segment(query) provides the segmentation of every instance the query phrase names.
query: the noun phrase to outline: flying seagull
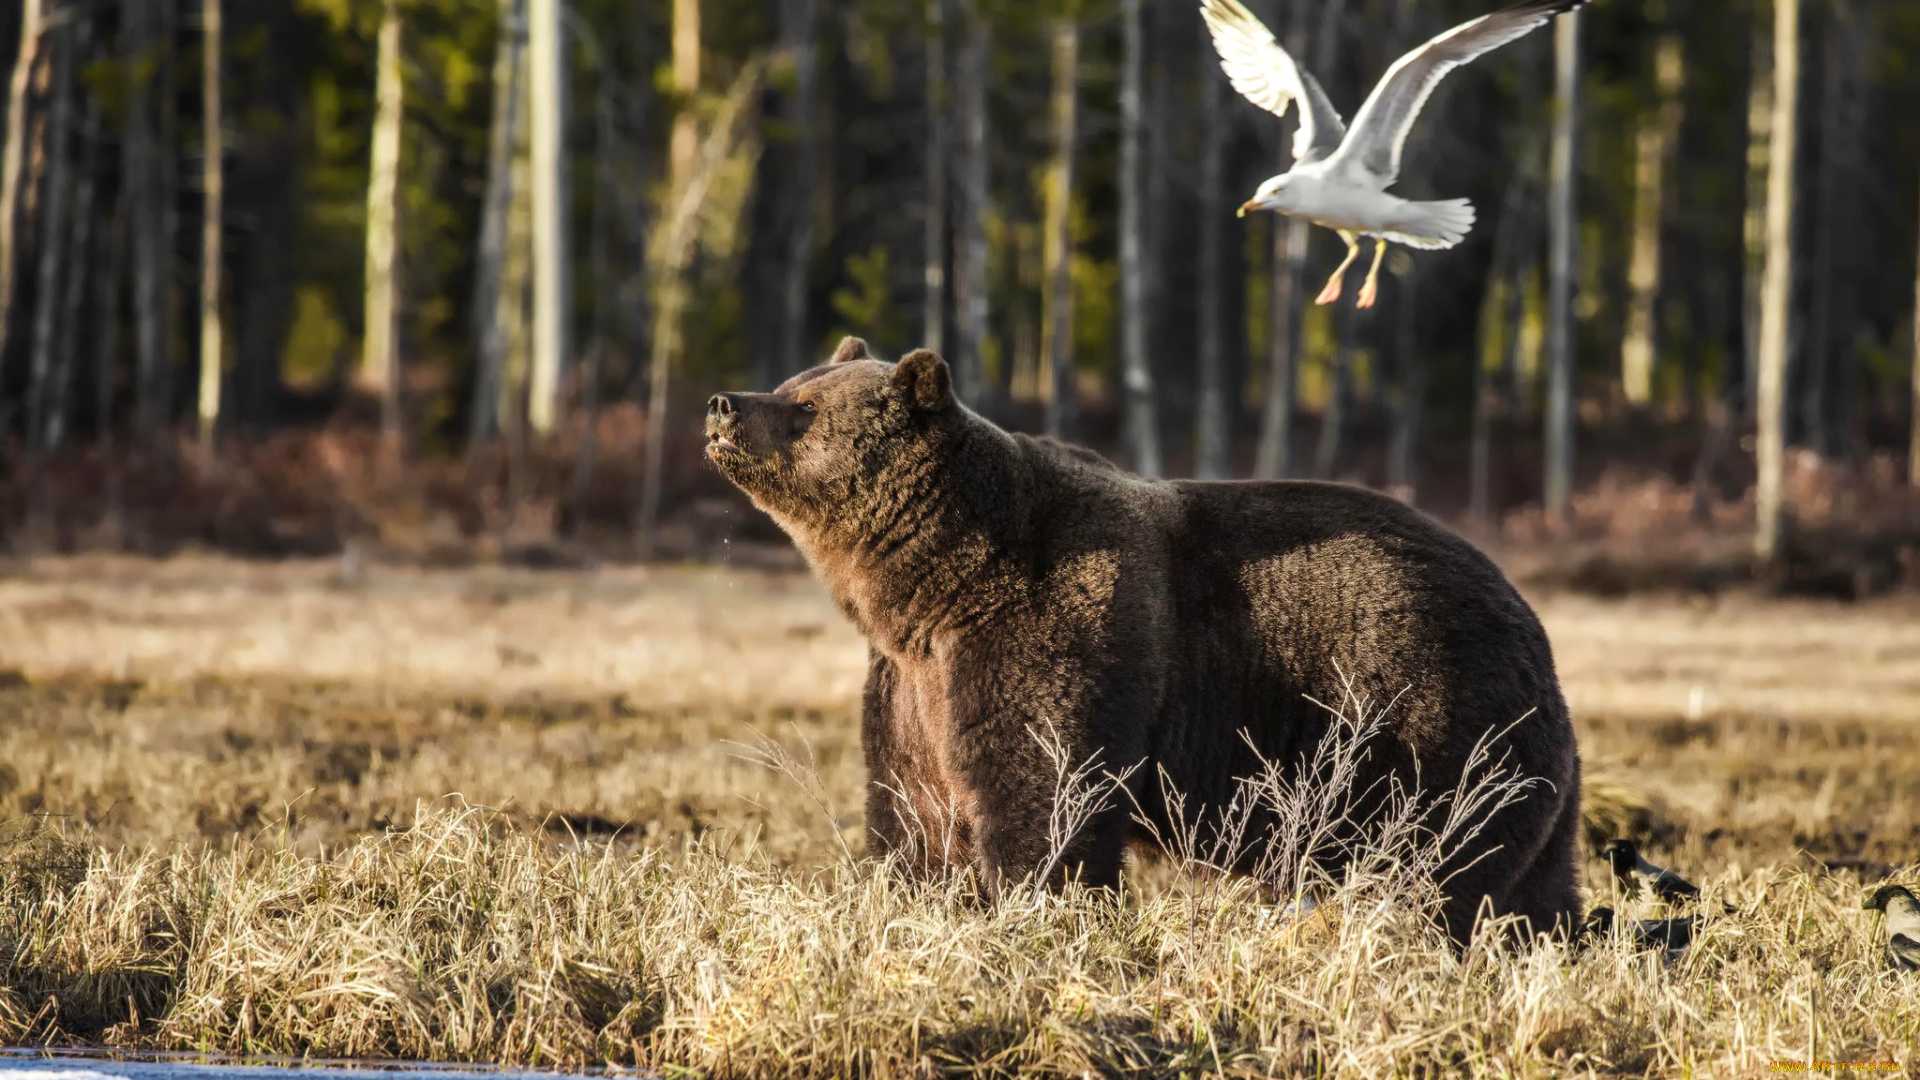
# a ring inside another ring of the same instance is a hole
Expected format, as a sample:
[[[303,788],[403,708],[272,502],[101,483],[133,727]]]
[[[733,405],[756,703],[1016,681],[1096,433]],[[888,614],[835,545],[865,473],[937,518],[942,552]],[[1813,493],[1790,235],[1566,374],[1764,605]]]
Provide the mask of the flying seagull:
[[[1862,907],[1878,910],[1884,914],[1885,931],[1888,937],[1887,950],[1888,957],[1896,966],[1908,970],[1920,969],[1920,903],[1911,891],[1899,885],[1886,885],[1879,888]]]
[[[1637,895],[1641,878],[1647,882],[1655,896],[1668,903],[1675,904],[1698,898],[1700,894],[1699,888],[1672,871],[1653,864],[1644,858],[1632,842],[1624,839],[1613,839],[1601,849],[1601,855],[1609,861],[1615,879],[1627,895]]]
[[[1237,0],[1201,0],[1201,11],[1232,86],[1254,104],[1283,118],[1294,100],[1300,101],[1300,122],[1293,141],[1294,165],[1289,171],[1265,181],[1239,211],[1274,210],[1336,230],[1346,243],[1349,252],[1315,301],[1321,305],[1339,299],[1345,273],[1360,253],[1359,236],[1376,238],[1375,259],[1356,303],[1365,309],[1375,303],[1379,271],[1388,242],[1428,251],[1454,247],[1469,233],[1476,216],[1469,200],[1411,202],[1385,192],[1398,178],[1403,148],[1411,125],[1441,79],[1450,71],[1583,5],[1588,0],[1528,0],[1457,26],[1401,57],[1375,87],[1348,130],[1316,79],[1281,48],[1266,27]]]

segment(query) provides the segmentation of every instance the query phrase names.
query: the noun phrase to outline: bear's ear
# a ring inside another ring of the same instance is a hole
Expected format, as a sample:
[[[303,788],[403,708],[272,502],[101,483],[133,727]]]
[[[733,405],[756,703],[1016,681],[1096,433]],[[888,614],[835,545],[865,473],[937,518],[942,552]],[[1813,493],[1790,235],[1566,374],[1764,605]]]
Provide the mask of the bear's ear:
[[[849,336],[843,339],[829,360],[829,364],[837,364],[860,360],[872,359],[868,344],[861,338]]]
[[[951,378],[948,365],[938,354],[926,349],[917,349],[898,361],[891,376],[892,385],[901,393],[912,408],[922,410],[934,410],[946,406],[952,399]]]

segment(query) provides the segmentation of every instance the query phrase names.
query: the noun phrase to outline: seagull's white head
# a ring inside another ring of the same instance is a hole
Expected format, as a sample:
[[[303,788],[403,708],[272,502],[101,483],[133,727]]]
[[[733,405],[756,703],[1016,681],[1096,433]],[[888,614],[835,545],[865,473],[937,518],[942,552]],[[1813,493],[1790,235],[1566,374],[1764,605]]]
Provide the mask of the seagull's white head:
[[[1290,174],[1282,174],[1268,179],[1260,185],[1254,196],[1239,208],[1238,216],[1244,217],[1249,212],[1261,210],[1286,211],[1292,208]]]

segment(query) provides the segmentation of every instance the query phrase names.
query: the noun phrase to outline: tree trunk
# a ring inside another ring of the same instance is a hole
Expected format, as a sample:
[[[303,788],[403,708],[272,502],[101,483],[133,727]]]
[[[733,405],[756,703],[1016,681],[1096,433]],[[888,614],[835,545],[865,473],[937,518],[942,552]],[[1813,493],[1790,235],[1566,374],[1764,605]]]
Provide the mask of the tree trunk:
[[[1145,477],[1158,477],[1162,471],[1152,372],[1146,335],[1146,261],[1142,147],[1144,132],[1144,50],[1143,0],[1123,0],[1124,54],[1120,94],[1121,122],[1121,152],[1119,248],[1122,300],[1120,316],[1122,379],[1128,441],[1131,447],[1134,471]]]
[[[1756,3],[1748,100],[1748,135],[1745,214],[1743,225],[1743,298],[1744,376],[1742,382],[1742,399],[1749,414],[1756,406],[1759,382],[1762,299],[1767,247],[1767,201],[1773,107],[1772,34]]]
[[[1850,2],[1835,0],[1827,27],[1818,158],[1817,215],[1812,233],[1814,240],[1811,308],[1802,352],[1803,370],[1798,387],[1805,444],[1824,456],[1837,457],[1850,447],[1847,389],[1854,350],[1854,318],[1851,300],[1856,291],[1851,260],[1854,212],[1860,188],[1856,150],[1860,143],[1858,104],[1862,69],[1870,66],[1865,35]]]
[[[111,214],[102,235],[99,261],[102,277],[95,290],[94,322],[95,328],[93,378],[95,435],[104,456],[111,460],[114,430],[115,370],[123,305],[121,289],[127,279],[122,270],[128,245],[127,240],[129,196],[127,179],[124,175]]]
[[[1298,298],[1302,297],[1311,235],[1309,223],[1300,218],[1275,216],[1271,225],[1274,230],[1269,305],[1268,381],[1256,454],[1255,476],[1262,479],[1281,479],[1292,475],[1293,417],[1297,387],[1301,333]],[[1287,46],[1294,57],[1307,53],[1311,17],[1319,15],[1311,69],[1324,86],[1332,83],[1337,52],[1335,48],[1347,0],[1330,0],[1317,10],[1301,0],[1294,0]],[[1288,145],[1276,138],[1275,146]]]
[[[1920,490],[1920,242],[1916,243],[1915,303],[1913,315],[1913,351],[1911,359],[1911,381],[1910,392],[1911,400],[1909,466],[1909,485]]]
[[[619,197],[616,166],[616,141],[611,83],[613,74],[603,57],[596,73],[596,125],[593,196],[589,237],[589,252],[594,284],[592,337],[582,358],[581,399],[581,423],[572,490],[570,528],[577,535],[583,526],[597,448],[600,383],[604,357],[612,349],[617,315],[614,309],[613,264],[611,248],[612,217],[608,206]]]
[[[1416,273],[1407,275],[1399,284],[1400,295],[1396,299],[1394,352],[1396,359],[1398,388],[1388,462],[1388,488],[1409,505],[1417,503],[1418,475],[1418,450],[1424,416],[1424,399],[1428,375],[1424,357],[1417,337],[1417,318],[1420,280]],[[1484,372],[1484,364],[1476,364],[1476,370]]]
[[[472,310],[472,337],[477,356],[469,434],[470,454],[500,431],[500,400],[504,383],[507,331],[502,308],[507,238],[513,195],[513,176],[524,92],[522,74],[526,0],[500,0],[500,22],[493,71],[493,101],[486,187],[482,205]]]
[[[1484,526],[1491,522],[1490,476],[1492,427],[1499,400],[1495,388],[1488,347],[1484,343],[1500,316],[1491,304],[1483,317],[1482,346],[1476,349],[1470,434],[1468,489],[1468,516],[1474,523]],[[1504,282],[1503,262],[1496,253],[1494,273],[1489,277],[1492,282]]]
[[[1488,287],[1489,303],[1483,315],[1475,357],[1469,467],[1469,516],[1482,526],[1492,522],[1490,467],[1494,424],[1501,416],[1514,414],[1511,387],[1517,359],[1528,260],[1523,254],[1527,249],[1530,194],[1538,159],[1530,148],[1524,151],[1520,163],[1511,170],[1502,204]],[[1531,97],[1533,65],[1523,67],[1522,100]],[[1506,395],[1497,383],[1496,375],[1507,377]],[[1500,350],[1496,355],[1492,346],[1497,330]]]
[[[225,240],[226,321],[231,333],[222,421],[228,431],[243,428],[258,433],[275,428],[282,385],[282,363],[293,324],[300,269],[287,253],[298,248],[309,198],[300,188],[311,164],[306,158],[313,111],[307,72],[296,64],[275,63],[248,84],[248,113],[279,116],[282,122],[270,128],[249,130],[243,153],[230,151],[224,179],[230,200],[244,205],[249,228],[235,231],[230,213]],[[244,34],[273,56],[295,49],[308,24],[294,5],[239,5],[226,0],[230,40]],[[233,71],[231,48],[226,66]]]
[[[222,13],[220,0],[203,0],[204,191],[205,205],[203,228],[201,298],[201,365],[198,402],[199,440],[202,454],[212,455],[220,415],[224,349],[220,307],[224,197],[222,164],[224,153],[221,100]]]
[[[1357,321],[1356,309],[1351,304],[1341,305],[1335,319],[1336,335],[1335,355],[1328,374],[1328,398],[1322,417],[1313,463],[1313,474],[1316,479],[1329,480],[1336,477],[1352,395],[1351,378],[1351,347]]]
[[[1797,151],[1797,110],[1799,83],[1800,0],[1775,0],[1774,77],[1772,132],[1767,205],[1767,251],[1763,286],[1757,419],[1756,555],[1764,561],[1774,561],[1779,553],[1783,514],[1785,379],[1788,359],[1793,262],[1792,240],[1795,155]]]
[[[565,65],[560,0],[529,0],[529,68],[531,99],[534,294],[532,360],[527,409],[529,430],[542,439],[551,437],[556,425],[562,370],[568,350],[569,280],[569,222],[565,151]]]
[[[807,317],[813,253],[818,101],[817,84],[817,0],[781,0],[781,31],[784,47],[792,59],[795,83],[791,99],[794,138],[791,173],[779,190],[788,203],[780,346],[784,356],[781,374],[783,379],[815,365]]]
[[[530,315],[532,306],[533,190],[529,124],[516,123],[509,175],[510,200],[502,271],[501,340],[503,373],[496,412],[507,449],[507,497],[509,522],[524,498],[528,484],[528,454],[527,393],[530,368],[531,338]],[[528,88],[522,78],[516,108],[521,117],[527,114]]]
[[[955,234],[955,304],[956,330],[954,376],[961,399],[975,408],[982,407],[988,397],[984,354],[989,324],[987,215],[989,211],[988,130],[986,92],[989,75],[988,32],[986,17],[980,10],[981,0],[962,0],[963,31],[955,89],[960,144],[957,151],[959,185]]]
[[[1661,289],[1662,238],[1668,167],[1682,119],[1683,42],[1678,31],[1667,27],[1660,32],[1654,48],[1658,105],[1642,115],[1637,135],[1636,194],[1629,273],[1630,294],[1628,320],[1622,350],[1622,379],[1624,395],[1630,407],[1645,408],[1653,398],[1653,378],[1658,358],[1658,307]],[[1648,7],[1656,22],[1665,22],[1665,0],[1653,0]]]
[[[1198,343],[1198,389],[1195,418],[1195,475],[1201,479],[1226,479],[1230,473],[1230,449],[1234,412],[1227,390],[1227,229],[1231,219],[1226,206],[1226,160],[1229,125],[1223,88],[1226,82],[1213,71],[1205,71],[1200,102],[1201,147],[1199,204]]]
[[[93,240],[98,168],[101,144],[98,102],[90,94],[85,122],[85,150],[80,158],[62,311],[58,317],[58,342],[55,349],[56,363],[47,414],[44,448],[57,451],[65,442],[72,424],[72,391],[79,377],[81,345],[84,337],[82,314],[86,291],[94,275]],[[83,21],[75,28],[74,65],[82,65],[90,61],[92,25]],[[101,289],[111,291],[117,279],[110,265],[104,268]],[[103,326],[96,332],[107,333]]]
[[[155,329],[160,338],[154,402],[163,423],[171,420],[175,410],[176,376],[173,347],[178,338],[177,252],[180,152],[177,75],[175,71],[179,13],[176,0],[161,0],[156,4],[160,47],[156,69],[158,82],[157,169],[154,185],[157,199]]]
[[[70,188],[70,153],[75,59],[70,26],[58,26],[47,31],[51,82],[43,184],[44,197],[36,230],[37,268],[32,327],[28,405],[29,446],[39,450],[45,447],[55,365],[65,358],[56,358],[56,319]]]
[[[1048,371],[1045,382],[1046,433],[1067,440],[1074,437],[1077,417],[1073,363],[1073,327],[1074,307],[1071,226],[1075,165],[1079,28],[1070,17],[1057,18],[1053,26],[1053,154],[1048,173],[1044,228],[1045,318],[1042,351]]]
[[[167,337],[164,331],[166,298],[169,292],[168,253],[162,241],[160,157],[154,126],[154,99],[161,94],[147,59],[153,51],[172,47],[157,40],[157,5],[151,0],[124,0],[121,16],[123,52],[131,61],[125,65],[128,113],[122,160],[122,183],[125,195],[130,244],[135,354],[133,377],[136,439],[150,438],[166,420]]]
[[[940,354],[945,352],[947,274],[948,178],[948,97],[945,29],[948,0],[927,0],[926,58],[927,68],[926,97],[926,154],[925,159],[926,209],[924,221],[924,245],[922,346]]]
[[[691,245],[673,235],[688,228],[681,208],[694,178],[699,150],[698,121],[691,105],[699,89],[701,73],[701,13],[699,0],[674,0],[672,73],[676,100],[680,106],[673,122],[670,146],[669,198],[660,225],[668,230],[654,271],[656,305],[649,364],[649,388],[640,510],[639,546],[641,558],[652,558],[656,547],[656,530],[664,471],[665,433],[671,374],[680,349]]]
[[[1550,231],[1549,380],[1546,421],[1545,506],[1549,517],[1564,522],[1569,514],[1573,466],[1574,413],[1577,376],[1572,319],[1572,300],[1577,218],[1575,202],[1575,156],[1579,113],[1580,51],[1580,13],[1575,11],[1556,19],[1556,113],[1553,132]]]
[[[23,3],[20,41],[10,87],[4,151],[0,151],[0,355],[4,355],[15,289],[22,174],[24,170],[26,133],[32,76],[41,47],[47,0],[27,0]]]
[[[398,0],[387,0],[379,32],[376,113],[371,145],[372,159],[368,192],[366,265],[365,342],[359,381],[362,391],[378,398],[381,407],[383,454],[389,465],[397,463],[399,448],[398,384],[399,380],[398,290],[400,284],[398,243],[399,177],[404,116],[404,74],[402,56],[402,20]]]

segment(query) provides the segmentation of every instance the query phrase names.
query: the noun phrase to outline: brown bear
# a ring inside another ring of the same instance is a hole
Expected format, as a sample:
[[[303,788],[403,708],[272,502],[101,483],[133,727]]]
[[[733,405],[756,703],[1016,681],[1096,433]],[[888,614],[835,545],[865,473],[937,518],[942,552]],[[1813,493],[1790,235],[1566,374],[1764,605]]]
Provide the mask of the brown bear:
[[[1141,819],[1177,829],[1165,791],[1182,794],[1185,822],[1231,803],[1240,779],[1275,761],[1295,772],[1330,727],[1329,709],[1351,684],[1393,700],[1378,749],[1366,757],[1354,787],[1377,791],[1389,777],[1420,791],[1451,791],[1476,743],[1487,742],[1516,770],[1540,781],[1490,819],[1447,863],[1440,916],[1455,942],[1465,943],[1483,912],[1520,915],[1535,932],[1565,930],[1576,921],[1575,846],[1579,825],[1579,759],[1546,636],[1535,615],[1489,558],[1426,516],[1365,488],[1320,482],[1162,482],[1131,476],[1089,451],[1000,429],[956,401],[946,362],[924,349],[887,364],[849,337],[826,364],[791,378],[772,393],[721,393],[707,403],[708,458],[786,531],[871,646],[861,734],[869,772],[868,833],[876,852],[918,853],[922,869],[973,867],[987,891],[1050,866],[1052,886],[1071,873],[1094,885],[1117,885],[1127,843],[1141,839]],[[1046,730],[1073,762],[1136,765],[1127,798],[1113,800],[1057,853],[1048,835],[1058,776],[1034,730]]]

